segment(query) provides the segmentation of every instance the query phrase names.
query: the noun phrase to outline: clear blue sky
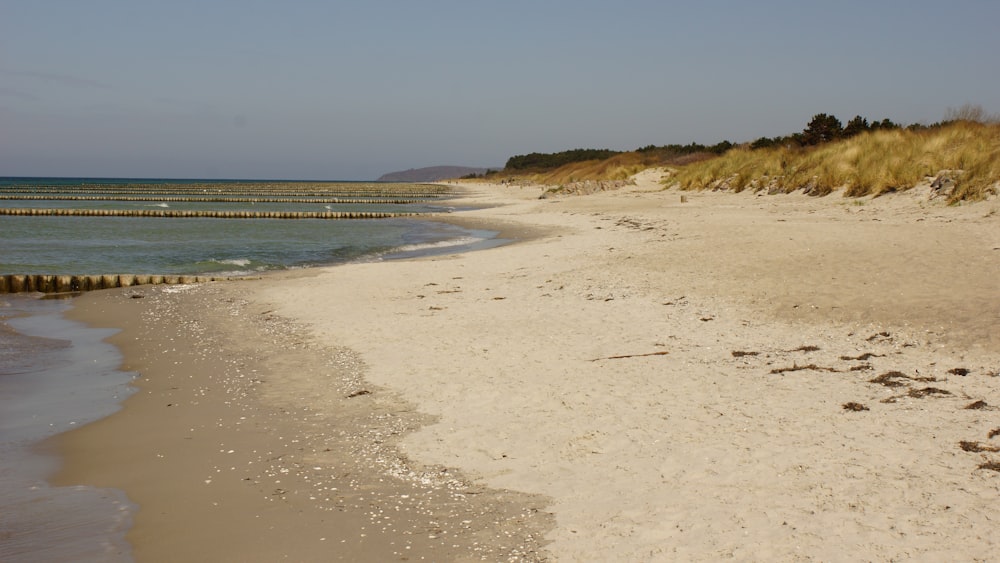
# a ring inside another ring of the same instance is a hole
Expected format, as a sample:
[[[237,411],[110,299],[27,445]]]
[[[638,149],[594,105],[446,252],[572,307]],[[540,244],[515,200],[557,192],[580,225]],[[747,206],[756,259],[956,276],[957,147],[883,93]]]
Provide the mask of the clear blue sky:
[[[815,113],[832,113],[845,122],[855,115],[906,123],[939,121],[948,108],[973,103],[1000,113],[1000,2],[990,0],[686,1],[426,0],[422,1],[90,0],[0,0],[0,175],[327,179],[366,180],[394,170],[435,165],[502,166],[510,155],[581,148],[634,149],[648,144],[737,142],[800,131]]]

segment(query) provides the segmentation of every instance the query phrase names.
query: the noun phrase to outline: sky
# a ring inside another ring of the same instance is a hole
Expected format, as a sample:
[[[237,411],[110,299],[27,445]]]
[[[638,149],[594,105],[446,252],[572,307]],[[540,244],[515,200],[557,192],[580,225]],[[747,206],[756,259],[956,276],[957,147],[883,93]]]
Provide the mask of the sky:
[[[1000,2],[990,0],[686,1],[437,0],[407,1],[117,0],[0,0],[0,176],[62,176],[372,180],[387,172],[436,165],[500,167],[513,155],[583,148],[631,150],[651,144],[741,142],[801,131],[815,113],[829,113],[846,122],[855,115],[907,124],[937,122],[950,109],[973,103],[992,113],[1000,112]]]

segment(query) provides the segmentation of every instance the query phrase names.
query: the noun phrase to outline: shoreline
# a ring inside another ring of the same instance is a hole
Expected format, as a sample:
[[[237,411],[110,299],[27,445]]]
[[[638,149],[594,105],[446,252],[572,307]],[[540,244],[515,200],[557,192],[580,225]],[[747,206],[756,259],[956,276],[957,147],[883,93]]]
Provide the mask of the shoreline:
[[[123,492],[84,487],[52,488],[45,478],[60,466],[61,458],[39,446],[48,438],[114,413],[128,394],[131,375],[115,370],[121,360],[116,349],[102,340],[113,332],[92,328],[64,319],[63,314],[70,306],[69,300],[0,295],[0,500],[5,509],[0,515],[0,560],[13,562],[34,560],[119,561],[128,549],[124,542],[130,506]]]
[[[298,328],[243,300],[244,287],[187,287],[89,294],[68,316],[123,329],[108,341],[121,349],[126,359],[123,368],[141,373],[133,383],[137,390],[118,413],[52,439],[67,461],[52,480],[57,485],[80,483],[124,489],[139,508],[128,536],[136,561],[151,559],[270,561],[285,558],[312,560],[395,560],[403,557],[454,560],[502,557],[538,549],[532,539],[511,534],[499,541],[484,541],[484,528],[511,527],[509,520],[531,520],[540,501],[527,496],[488,490],[465,481],[457,471],[446,468],[415,468],[392,448],[397,436],[429,421],[401,399],[362,384],[364,365],[352,352],[315,343]],[[311,393],[298,385],[310,379],[322,381],[323,408],[288,393]],[[221,314],[203,313],[223,307]]]
[[[255,284],[307,278],[331,266],[270,273],[260,278],[175,286],[140,286],[80,294],[65,316],[95,328],[114,328],[121,331],[108,339],[126,357],[120,369],[141,374],[131,383],[135,390],[118,413],[48,439],[46,447],[58,450],[66,462],[49,480],[56,486],[82,483],[125,490],[139,507],[128,535],[136,560],[169,558],[212,561],[335,560],[537,560],[544,499],[514,492],[491,490],[469,481],[453,468],[416,466],[394,449],[398,437],[431,420],[391,393],[364,384],[364,362],[349,350],[315,342],[300,328],[249,303]],[[288,384],[307,377],[321,379],[325,387],[323,410],[286,395]],[[444,218],[432,220],[472,228],[486,223]],[[272,378],[284,389],[268,389]]]
[[[126,357],[124,368],[144,374],[122,412],[60,438],[69,467],[56,480],[125,488],[141,508],[131,535],[137,560],[167,556],[211,560],[297,558],[393,559],[402,558],[517,560],[791,558],[989,557],[998,543],[987,532],[1000,513],[991,501],[1000,490],[1000,473],[976,467],[997,454],[959,449],[960,442],[1000,445],[989,431],[1000,426],[994,409],[966,410],[975,399],[1000,406],[998,342],[997,217],[994,202],[961,207],[918,206],[907,196],[863,200],[734,194],[660,192],[650,177],[632,188],[590,196],[539,201],[530,189],[479,185],[471,196],[497,206],[462,213],[458,220],[542,235],[511,245],[471,253],[319,268],[247,282],[220,282],[187,290],[109,290],[81,300],[72,316],[126,327],[112,339]],[[868,382],[892,370],[904,375],[898,388]],[[906,395],[931,386],[947,393],[928,397]],[[329,503],[313,493],[338,487]],[[848,402],[863,404],[868,411],[848,412]]]

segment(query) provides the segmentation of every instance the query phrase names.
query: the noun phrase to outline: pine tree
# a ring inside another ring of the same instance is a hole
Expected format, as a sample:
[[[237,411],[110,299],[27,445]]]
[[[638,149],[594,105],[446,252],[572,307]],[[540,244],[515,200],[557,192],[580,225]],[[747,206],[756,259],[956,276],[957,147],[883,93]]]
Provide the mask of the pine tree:
[[[842,136],[843,130],[841,122],[834,116],[823,113],[814,116],[802,134],[802,141],[804,145],[816,145],[833,140]]]
[[[843,137],[851,137],[859,134],[868,131],[870,127],[867,119],[860,116],[856,116],[849,121],[843,130]]]

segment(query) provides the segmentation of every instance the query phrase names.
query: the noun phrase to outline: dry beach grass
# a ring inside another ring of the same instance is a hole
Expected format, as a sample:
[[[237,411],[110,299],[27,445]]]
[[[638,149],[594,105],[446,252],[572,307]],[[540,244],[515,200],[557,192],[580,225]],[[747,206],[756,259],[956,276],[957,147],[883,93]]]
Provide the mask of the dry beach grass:
[[[960,121],[933,129],[915,131],[898,129],[863,133],[851,138],[808,149],[783,147],[753,150],[746,147],[730,151],[720,158],[692,164],[679,169],[674,180],[685,189],[702,189],[716,187],[724,183],[730,189],[741,191],[745,189],[791,192],[808,187],[813,194],[824,195],[840,189],[850,198],[903,191],[920,184],[925,178],[942,176],[950,201],[985,199],[996,194],[996,183],[1000,175],[1000,125]]]
[[[996,201],[951,206],[923,191],[861,199],[713,192],[661,191],[662,172],[646,171],[629,188],[587,196],[538,200],[542,187],[467,184],[468,197],[483,207],[447,218],[525,235],[518,244],[460,255],[338,266],[247,282],[144,290],[142,299],[118,289],[85,296],[80,315],[91,319],[113,312],[129,368],[142,370],[140,389],[122,412],[63,438],[71,462],[62,480],[123,487],[141,506],[131,538],[141,559],[260,560],[291,559],[641,561],[787,560],[989,560],[997,552],[999,433],[1000,377],[1000,220]]]

